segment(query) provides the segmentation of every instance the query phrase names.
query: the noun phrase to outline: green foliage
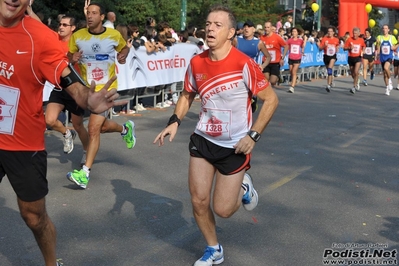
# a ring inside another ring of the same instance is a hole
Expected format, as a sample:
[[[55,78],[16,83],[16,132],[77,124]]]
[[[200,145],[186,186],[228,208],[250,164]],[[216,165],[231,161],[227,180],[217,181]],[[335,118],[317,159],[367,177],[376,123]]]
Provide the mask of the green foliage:
[[[379,20],[383,18],[385,16],[381,11],[381,15],[379,12],[379,9],[373,6],[372,10],[369,14],[369,19],[373,19],[376,21],[376,25],[372,28],[371,27],[372,34],[373,36],[377,36],[381,34],[383,32],[381,31],[382,25],[380,25]]]
[[[175,29],[180,29],[181,11],[181,4],[182,0],[120,0],[116,1],[112,0],[93,0],[91,1],[102,4],[106,11],[112,11],[116,13],[117,17],[117,23],[130,23],[138,25],[143,29],[147,17],[153,17],[157,22],[166,21]],[[266,21],[276,22],[279,15],[285,12],[277,5],[275,0],[265,0],[261,1],[257,0],[203,0],[191,1],[187,0],[187,18],[186,25],[194,25],[200,28],[204,28],[207,14],[210,7],[215,4],[221,3],[226,4],[232,9],[236,16],[238,21],[243,21],[250,19],[256,24],[262,24]],[[55,0],[34,0],[33,9],[36,13],[42,13],[44,17],[44,21],[47,25],[47,19],[51,17],[54,24],[58,14],[69,14],[75,17],[79,20],[85,19],[83,11],[85,0],[54,1]]]

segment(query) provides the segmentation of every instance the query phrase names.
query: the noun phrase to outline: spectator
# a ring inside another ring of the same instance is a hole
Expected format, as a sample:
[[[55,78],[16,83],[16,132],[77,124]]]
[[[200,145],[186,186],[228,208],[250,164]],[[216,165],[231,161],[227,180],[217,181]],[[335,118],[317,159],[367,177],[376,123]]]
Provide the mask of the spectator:
[[[278,33],[280,29],[281,29],[283,25],[282,26],[282,22],[281,19],[282,21],[281,17],[279,17],[277,22],[276,25],[276,33]]]
[[[290,32],[291,24],[293,19],[292,16],[289,15],[287,18],[287,20],[284,24],[283,29],[284,27],[285,31]]]
[[[104,23],[103,26],[109,28],[115,29],[114,23],[116,20],[116,16],[114,12],[108,12],[107,15],[107,19]]]
[[[195,34],[196,34],[197,28],[193,26],[192,26],[188,28],[188,42],[196,44],[198,44],[199,41]]]

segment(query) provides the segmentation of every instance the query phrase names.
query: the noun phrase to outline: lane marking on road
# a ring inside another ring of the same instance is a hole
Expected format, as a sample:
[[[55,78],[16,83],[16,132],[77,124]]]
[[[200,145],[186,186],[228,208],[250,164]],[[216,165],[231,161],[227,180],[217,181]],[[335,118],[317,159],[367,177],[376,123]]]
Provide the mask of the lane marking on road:
[[[341,145],[341,148],[347,148],[358,141],[363,138],[371,132],[369,131],[368,131],[364,133],[360,135],[359,135],[351,140],[350,140],[345,143]]]
[[[265,192],[264,194],[270,193],[271,192],[285,184],[291,181],[298,176],[304,172],[309,170],[314,167],[312,166],[306,166],[308,167],[304,167],[297,169],[297,170],[273,183],[267,187]]]

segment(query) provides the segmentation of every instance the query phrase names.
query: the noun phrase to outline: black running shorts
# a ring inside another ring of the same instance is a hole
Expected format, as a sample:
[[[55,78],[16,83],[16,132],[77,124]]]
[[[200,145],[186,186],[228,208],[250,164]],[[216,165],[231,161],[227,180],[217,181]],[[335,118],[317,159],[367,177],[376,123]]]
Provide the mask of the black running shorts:
[[[394,59],[393,65],[395,66],[393,67],[399,67],[399,60]]]
[[[329,56],[325,54],[323,56],[323,61],[326,67],[328,67],[328,64],[329,66],[331,60],[335,60],[336,62],[337,58],[336,54],[332,55],[334,56]]]
[[[359,64],[362,60],[363,59],[359,56],[357,57],[352,57],[348,56],[348,62],[349,66],[353,66],[352,67],[356,65],[356,63],[358,63],[359,61]]]
[[[273,75],[279,77],[280,73],[280,69],[281,67],[279,63],[270,63],[263,69],[263,73],[269,73],[269,75]]]
[[[63,105],[64,105],[65,109],[69,111],[69,112],[78,116],[83,116],[85,111],[80,107],[79,107],[75,101],[69,94],[69,93],[64,90],[60,90],[59,88],[54,88],[51,93],[49,99],[48,103],[57,103]]]
[[[235,149],[227,148],[219,146],[198,135],[194,133],[190,138],[189,149],[190,155],[194,157],[203,158],[215,167],[221,174],[226,175],[231,175],[239,172],[245,169],[246,170],[250,169],[250,164],[251,154],[246,155],[242,153],[240,154],[235,154]]]
[[[47,170],[47,153],[45,150],[41,151],[8,151],[0,150],[0,182],[6,174],[10,183],[18,198],[22,200],[22,201],[31,202],[44,198],[48,192],[48,183],[46,178]]]

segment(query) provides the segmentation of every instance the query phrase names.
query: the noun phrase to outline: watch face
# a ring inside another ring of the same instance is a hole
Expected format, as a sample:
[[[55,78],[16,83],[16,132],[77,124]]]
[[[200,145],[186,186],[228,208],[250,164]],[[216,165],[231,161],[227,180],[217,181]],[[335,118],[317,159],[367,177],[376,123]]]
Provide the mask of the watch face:
[[[250,131],[250,134],[249,134],[252,139],[256,142],[260,139],[261,135],[255,131]]]

